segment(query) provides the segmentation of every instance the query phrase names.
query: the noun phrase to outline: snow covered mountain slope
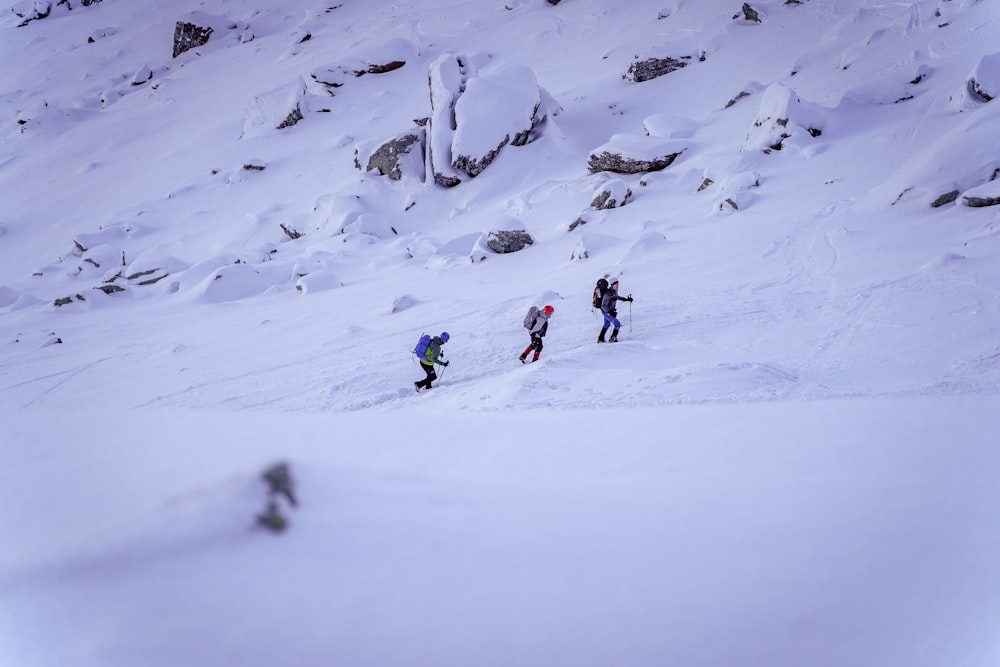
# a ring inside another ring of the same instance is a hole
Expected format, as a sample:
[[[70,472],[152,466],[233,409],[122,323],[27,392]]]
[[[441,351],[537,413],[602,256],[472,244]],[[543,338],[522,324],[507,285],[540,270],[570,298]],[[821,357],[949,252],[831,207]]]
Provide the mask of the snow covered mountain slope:
[[[544,0],[271,3],[229,0],[159,2],[6,0],[0,15],[0,448],[8,497],[0,522],[11,543],[0,558],[0,663],[24,666],[200,664],[407,665],[993,665],[997,661],[999,464],[995,448],[1000,371],[1000,159],[995,150],[1000,91],[1000,13],[992,0],[740,2]],[[301,500],[281,537],[253,528],[266,499],[260,472],[277,460],[289,461]],[[421,333],[449,331],[448,364],[432,392],[412,391],[423,374],[410,352]],[[602,319],[589,302],[599,276],[621,277],[621,343],[597,345]],[[520,365],[528,306],[555,306],[539,363]],[[531,235],[523,250],[500,254],[490,242],[510,231]],[[603,168],[649,162],[638,174]]]

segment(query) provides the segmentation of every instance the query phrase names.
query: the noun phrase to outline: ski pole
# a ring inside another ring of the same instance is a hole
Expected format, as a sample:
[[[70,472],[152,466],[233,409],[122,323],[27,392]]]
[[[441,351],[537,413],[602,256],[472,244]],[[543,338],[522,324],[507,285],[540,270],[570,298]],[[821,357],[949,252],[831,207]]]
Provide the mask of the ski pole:
[[[631,296],[630,294],[629,309],[629,330],[630,336],[632,333],[632,305]]]

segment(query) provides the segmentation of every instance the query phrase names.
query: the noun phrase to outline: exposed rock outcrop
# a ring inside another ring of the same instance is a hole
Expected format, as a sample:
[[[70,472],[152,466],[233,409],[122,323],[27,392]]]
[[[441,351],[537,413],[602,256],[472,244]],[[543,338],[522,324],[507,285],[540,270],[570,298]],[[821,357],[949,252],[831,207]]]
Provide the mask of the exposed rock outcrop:
[[[521,221],[511,215],[502,215],[494,224],[487,236],[486,243],[490,250],[498,254],[505,254],[519,251],[533,244],[534,240]]]
[[[206,44],[214,31],[211,26],[201,26],[188,21],[178,21],[175,26],[173,46],[173,57],[175,58],[187,51]]]
[[[733,17],[734,19],[738,19],[742,18],[743,21],[751,23],[762,23],[759,13],[748,3],[743,3],[741,10],[741,12]]]
[[[635,82],[642,82],[657,78],[687,66],[691,56],[684,56],[680,58],[666,57],[660,58],[654,57],[634,62],[630,66],[622,78]]]
[[[683,152],[684,148],[680,143],[669,141],[658,141],[645,137],[630,135],[615,135],[610,142],[592,151],[588,159],[588,168],[592,174],[604,171],[623,174],[636,174],[665,169]]]
[[[418,180],[424,180],[425,132],[422,128],[401,134],[380,145],[365,158],[361,157],[364,149],[360,146],[355,147],[355,166],[359,169],[365,171],[373,171],[397,181],[401,180],[408,173]]]

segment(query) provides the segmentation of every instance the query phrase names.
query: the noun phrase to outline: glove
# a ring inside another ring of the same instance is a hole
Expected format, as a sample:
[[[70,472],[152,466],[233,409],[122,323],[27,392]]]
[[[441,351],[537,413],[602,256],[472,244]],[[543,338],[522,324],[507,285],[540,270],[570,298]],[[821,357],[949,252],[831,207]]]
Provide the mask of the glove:
[[[449,362],[447,361],[442,361],[441,364],[442,366],[447,367],[449,364]]]
[[[609,311],[610,316],[613,317],[617,317],[617,310],[615,309],[613,309]]]

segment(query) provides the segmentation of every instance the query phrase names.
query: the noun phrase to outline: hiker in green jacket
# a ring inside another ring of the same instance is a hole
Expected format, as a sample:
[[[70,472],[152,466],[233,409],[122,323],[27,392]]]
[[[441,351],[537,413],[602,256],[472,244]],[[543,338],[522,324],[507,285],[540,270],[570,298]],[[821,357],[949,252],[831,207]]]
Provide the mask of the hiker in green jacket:
[[[434,368],[435,364],[445,367],[449,365],[448,361],[443,359],[443,354],[441,346],[451,338],[447,332],[443,332],[438,336],[434,336],[427,347],[419,361],[426,375],[425,379],[414,382],[415,388],[418,393],[423,388],[429,389],[432,388],[432,382],[438,378]]]

